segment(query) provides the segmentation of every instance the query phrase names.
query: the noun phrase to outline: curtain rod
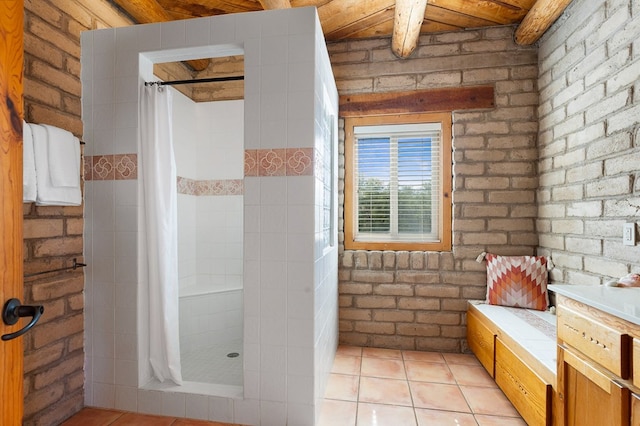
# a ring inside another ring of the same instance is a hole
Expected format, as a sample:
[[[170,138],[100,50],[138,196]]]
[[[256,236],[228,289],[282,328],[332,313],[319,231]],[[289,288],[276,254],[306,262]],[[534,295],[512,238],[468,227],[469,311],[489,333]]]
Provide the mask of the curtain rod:
[[[244,76],[231,76],[227,77],[216,77],[199,79],[183,80],[167,81],[163,81],[145,82],[145,86],[150,86],[154,85],[161,86],[169,85],[192,84],[199,83],[218,82],[233,81],[244,80]]]

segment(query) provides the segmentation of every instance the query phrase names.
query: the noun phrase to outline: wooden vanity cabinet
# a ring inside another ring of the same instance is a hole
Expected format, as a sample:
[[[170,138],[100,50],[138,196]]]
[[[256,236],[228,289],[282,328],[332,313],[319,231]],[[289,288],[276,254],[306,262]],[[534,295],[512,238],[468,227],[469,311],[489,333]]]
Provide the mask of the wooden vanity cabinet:
[[[631,398],[631,426],[640,426],[640,395],[636,393],[632,393]]]
[[[633,404],[634,421],[638,421],[640,401],[632,403],[632,334],[636,333],[635,325],[571,299],[559,296],[557,309],[558,339],[558,389],[561,406],[558,413],[557,424],[567,426],[607,425],[614,426],[631,425],[632,409]]]
[[[570,348],[560,345],[558,355],[559,370],[558,381],[562,399],[564,404],[563,425],[568,426],[604,425],[615,426],[628,425],[630,416],[630,389],[619,381],[618,377],[600,367]]]

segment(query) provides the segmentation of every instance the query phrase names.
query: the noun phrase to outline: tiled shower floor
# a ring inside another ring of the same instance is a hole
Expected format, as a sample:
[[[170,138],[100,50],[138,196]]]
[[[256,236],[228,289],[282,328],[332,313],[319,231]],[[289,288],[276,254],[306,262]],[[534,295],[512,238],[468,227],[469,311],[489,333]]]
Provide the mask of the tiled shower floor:
[[[182,376],[184,381],[212,383],[239,386],[243,386],[243,380],[242,369],[243,365],[242,340],[236,340],[225,344],[181,354]],[[228,353],[239,353],[238,357],[228,357]]]

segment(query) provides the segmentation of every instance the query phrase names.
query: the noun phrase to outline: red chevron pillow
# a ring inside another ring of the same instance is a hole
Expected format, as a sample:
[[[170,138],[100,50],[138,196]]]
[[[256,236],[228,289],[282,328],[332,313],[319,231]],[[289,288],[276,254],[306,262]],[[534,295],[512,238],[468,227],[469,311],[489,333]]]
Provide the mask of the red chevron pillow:
[[[488,253],[486,257],[487,267],[487,293],[486,302],[490,304],[526,308],[546,311],[549,304],[547,289],[548,278],[547,265],[547,258],[542,256],[501,256]]]

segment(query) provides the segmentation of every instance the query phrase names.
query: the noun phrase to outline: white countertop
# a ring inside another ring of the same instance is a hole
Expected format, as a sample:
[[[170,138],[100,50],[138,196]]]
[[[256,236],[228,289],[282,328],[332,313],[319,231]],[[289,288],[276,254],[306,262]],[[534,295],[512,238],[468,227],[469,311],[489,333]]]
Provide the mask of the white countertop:
[[[618,317],[634,324],[640,325],[640,287],[631,288],[627,287],[588,286],[580,285],[554,284],[547,286],[549,290],[561,295],[593,307],[602,311]]]

